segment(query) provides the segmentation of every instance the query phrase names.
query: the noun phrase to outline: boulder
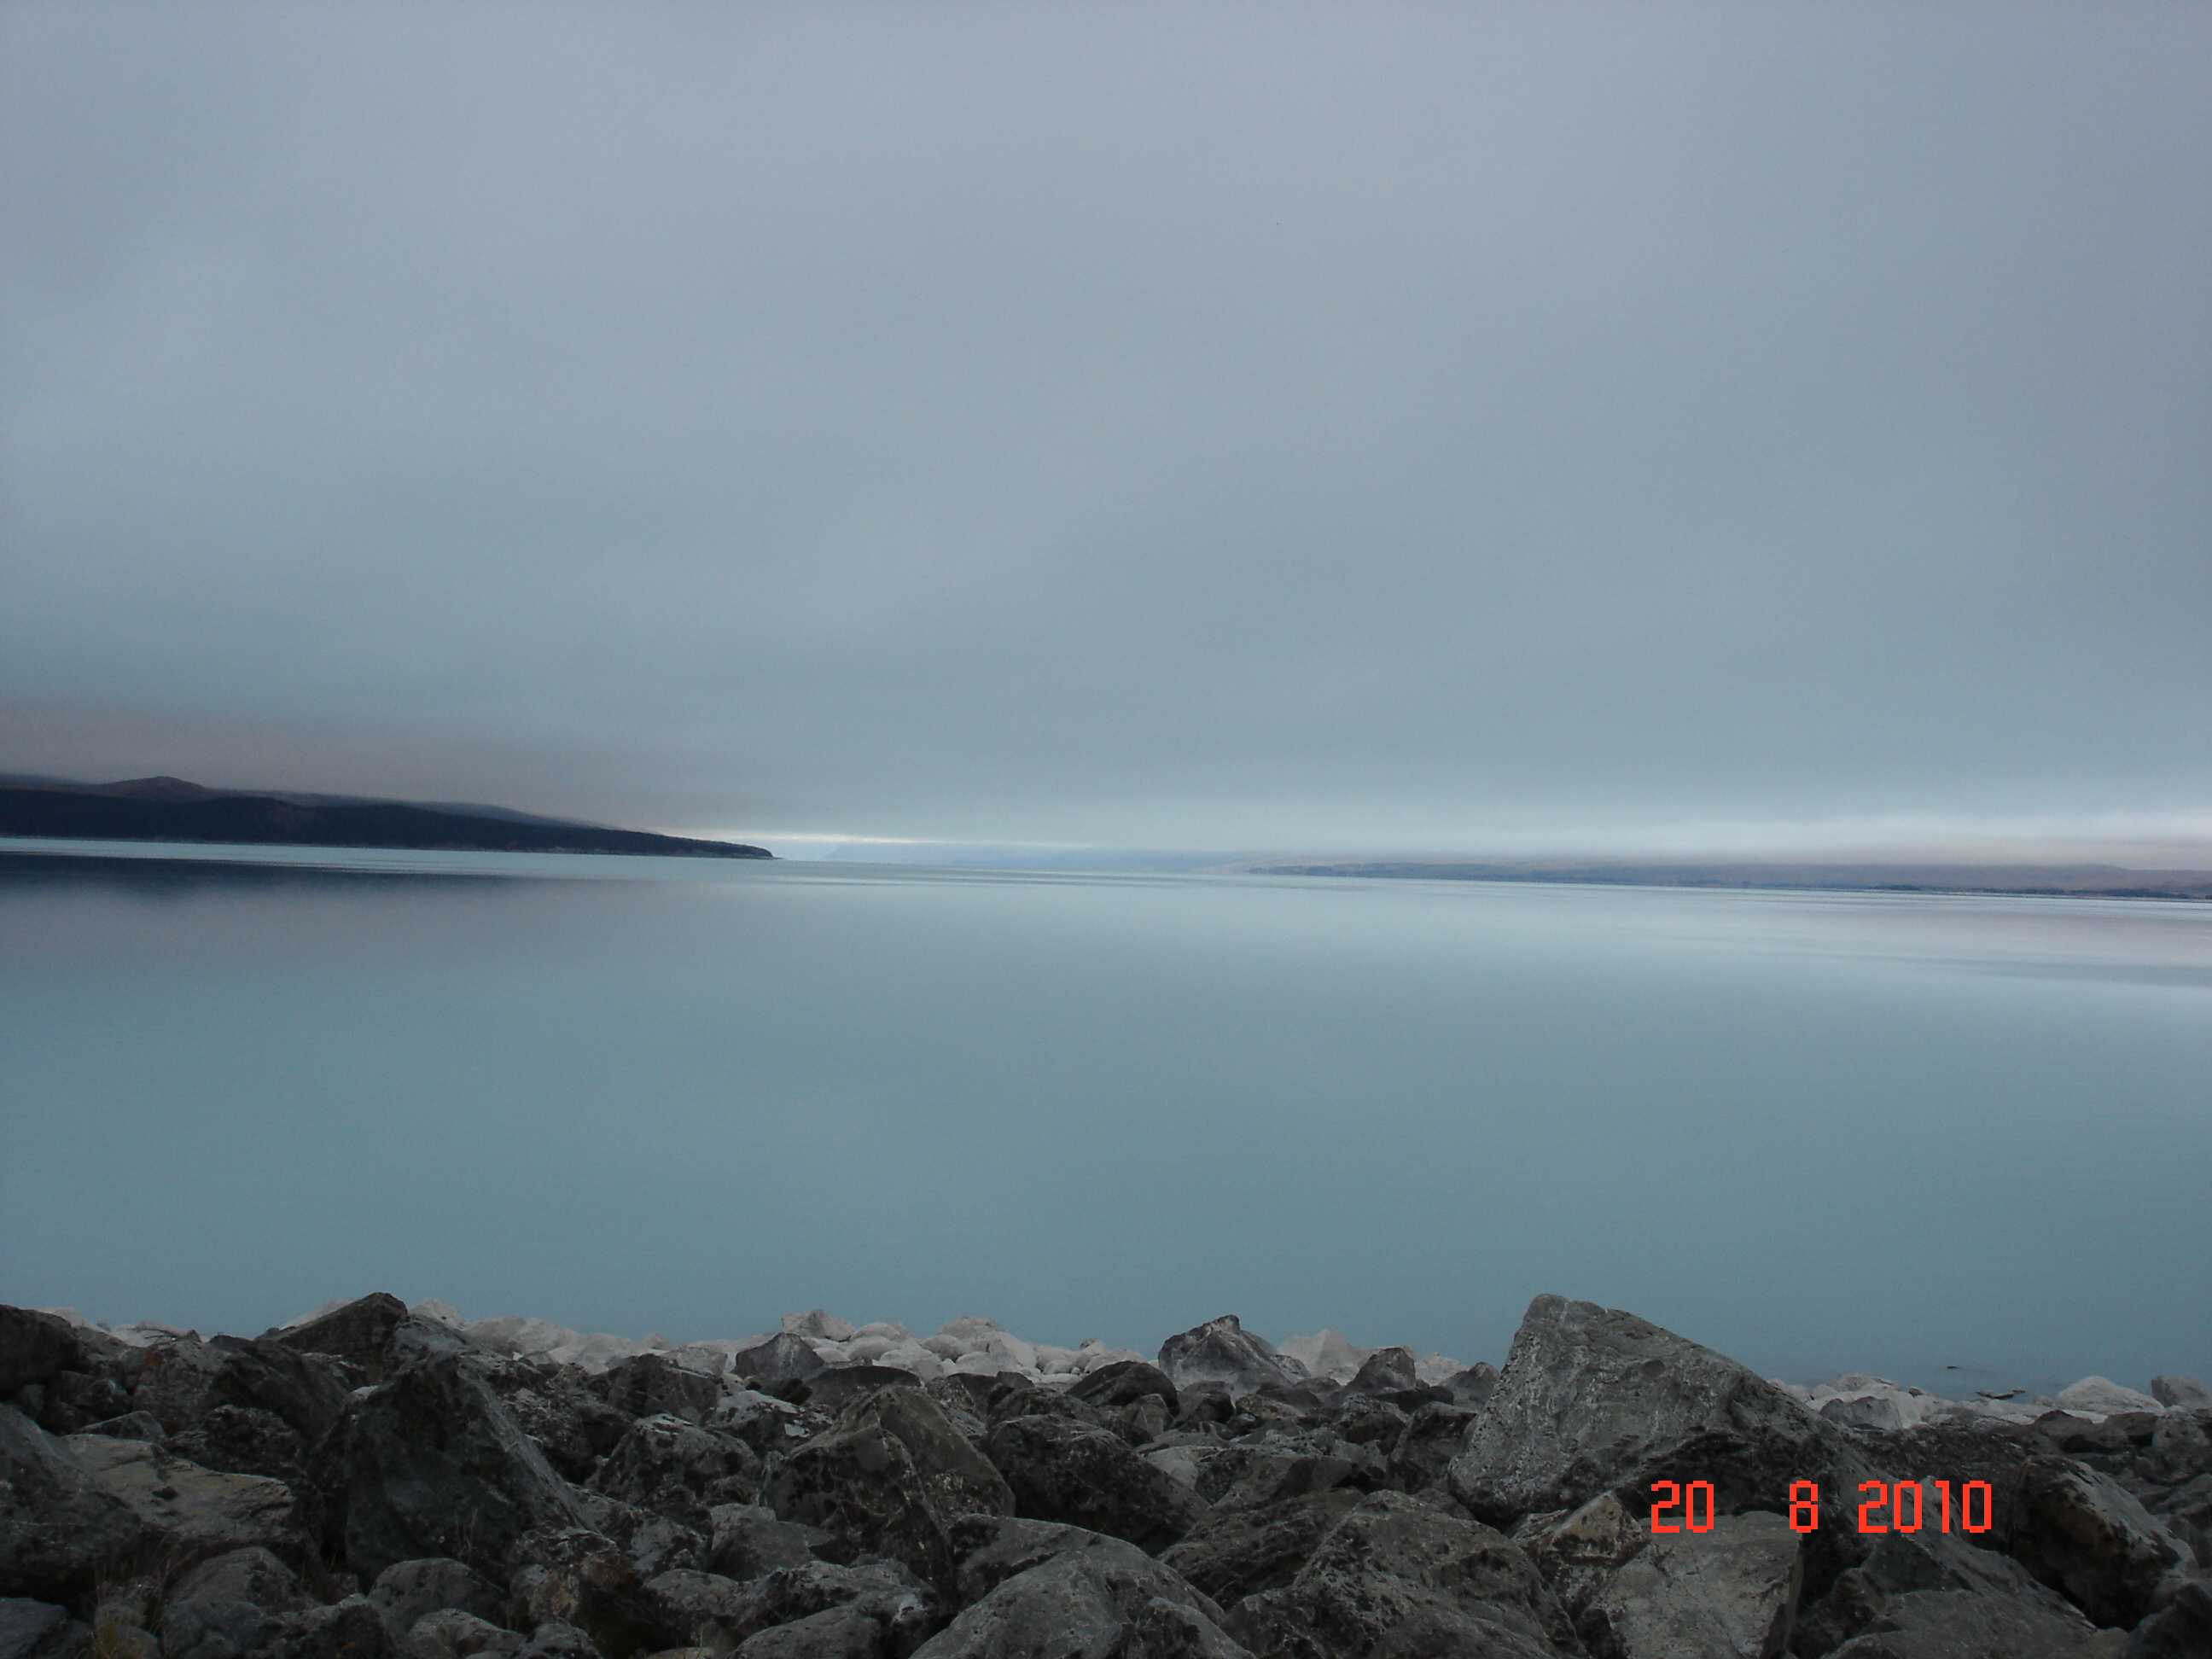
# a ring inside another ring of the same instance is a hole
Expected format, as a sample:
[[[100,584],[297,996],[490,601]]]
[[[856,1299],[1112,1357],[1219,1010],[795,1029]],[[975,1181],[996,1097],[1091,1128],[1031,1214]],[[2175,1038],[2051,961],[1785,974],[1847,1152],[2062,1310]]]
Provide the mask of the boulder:
[[[1140,1456],[1116,1432],[1053,1417],[1023,1417],[1000,1422],[987,1436],[982,1449],[1012,1491],[1013,1512],[1024,1517],[1083,1527],[1156,1551],[1185,1534],[1204,1515],[1207,1505],[1195,1492]]]
[[[2106,1638],[2086,1623],[2045,1608],[1965,1591],[1923,1590],[1907,1593],[1887,1601],[1869,1629],[1831,1650],[1827,1659],[2112,1659],[2116,1650]]]
[[[799,1626],[805,1628],[765,1650],[804,1652],[824,1644],[835,1653],[839,1644],[866,1638],[859,1620],[874,1627],[875,1653],[910,1653],[942,1620],[931,1592],[894,1562],[873,1561],[853,1566],[816,1562],[777,1571],[748,1584],[697,1572],[664,1574],[644,1586],[662,1636],[721,1650],[742,1650],[765,1632]],[[823,1614],[842,1612],[846,1619],[824,1619]]]
[[[803,1381],[828,1368],[825,1363],[807,1341],[787,1331],[732,1355],[731,1371],[736,1377],[752,1380],[772,1388],[798,1381]]]
[[[82,1435],[70,1437],[69,1449],[99,1487],[130,1508],[171,1559],[191,1561],[258,1546],[289,1560],[303,1560],[309,1548],[292,1489],[272,1479],[210,1471],[141,1441]]]
[[[457,1558],[485,1572],[502,1572],[508,1553],[524,1534],[536,1528],[580,1528],[583,1520],[574,1495],[469,1360],[444,1355],[406,1367],[358,1402],[321,1460],[325,1546],[367,1581],[397,1562],[434,1556]]]
[[[2191,1577],[2176,1584],[2169,1599],[2136,1627],[2126,1651],[2126,1659],[2197,1659],[2212,1651],[2212,1582]]]
[[[920,1389],[921,1380],[913,1371],[881,1364],[861,1364],[833,1366],[817,1372],[805,1380],[807,1407],[834,1414],[867,1395],[888,1388]]]
[[[99,1486],[69,1449],[13,1407],[0,1404],[0,1595],[70,1604],[88,1595],[113,1561],[131,1557],[149,1534],[143,1522],[131,1509]]]
[[[1628,1527],[1634,1546],[1622,1562],[1577,1562],[1551,1579],[1593,1655],[1646,1656],[1745,1656],[1747,1659],[1781,1659],[1792,1635],[1802,1577],[1802,1540],[1784,1516],[1767,1511],[1720,1517],[1710,1531],[1652,1537],[1645,1524]],[[1594,1502],[1625,1514],[1610,1494]]]
[[[60,1636],[70,1622],[68,1612],[64,1607],[26,1598],[0,1597],[0,1659],[33,1659],[49,1642]]]
[[[1370,1395],[1413,1389],[1419,1386],[1416,1374],[1414,1356],[1409,1347],[1394,1346],[1377,1349],[1369,1355],[1346,1386],[1349,1390]]]
[[[523,1647],[526,1639],[521,1634],[503,1629],[490,1621],[459,1608],[447,1607],[429,1613],[418,1620],[398,1645],[403,1659],[473,1659],[473,1656],[486,1654],[512,1656]]]
[[[2134,1497],[2111,1479],[2065,1458],[2036,1458],[2026,1464],[2016,1492],[1998,1516],[2008,1551],[2039,1580],[2063,1595],[2100,1625],[2131,1627],[2144,1616],[2158,1583],[2176,1567],[2194,1565],[2188,1550]]]
[[[1304,1366],[1279,1354],[1261,1338],[1244,1331],[1237,1316],[1227,1314],[1166,1340],[1160,1351],[1158,1368],[1180,1389],[1199,1382],[1216,1382],[1226,1384],[1234,1395],[1242,1395],[1267,1383],[1293,1385],[1307,1380]]]
[[[1376,1445],[1387,1449],[1395,1446],[1410,1423],[1408,1413],[1396,1405],[1356,1391],[1347,1395],[1339,1411],[1333,1431],[1342,1440],[1354,1445]]]
[[[823,1557],[818,1553],[823,1546],[834,1548],[834,1535],[820,1528],[783,1520],[764,1505],[722,1504],[710,1510],[710,1541],[705,1566],[713,1573],[746,1583],[780,1569],[802,1566]]]
[[[1444,1514],[1424,1500],[1391,1492],[1366,1496],[1333,1527],[1288,1585],[1248,1596],[1229,1612],[1228,1629],[1252,1651],[1285,1659],[1364,1659],[1367,1656],[1477,1655],[1507,1659],[1547,1659],[1583,1651],[1566,1614],[1524,1552],[1492,1528]]]
[[[856,1336],[856,1328],[849,1322],[819,1308],[802,1313],[791,1313],[782,1316],[781,1322],[781,1330],[806,1340],[823,1340],[843,1343]]]
[[[1828,1493],[1857,1488],[1829,1478],[1832,1470],[1859,1475],[1865,1465],[1832,1426],[1823,1425],[1784,1393],[1738,1364],[1628,1313],[1545,1294],[1531,1302],[1496,1390],[1447,1474],[1451,1492],[1479,1518],[1502,1522],[1536,1511],[1573,1509],[1608,1489],[1643,1476],[1665,1455],[1717,1435],[1732,1443],[1729,1463],[1741,1487],[1722,1508],[1772,1508],[1796,1479],[1817,1480]],[[1691,1477],[1714,1480],[1724,1472],[1714,1466]]]
[[[716,1378],[679,1364],[659,1353],[643,1353],[614,1363],[596,1380],[595,1391],[612,1408],[632,1419],[665,1414],[677,1416],[694,1424],[702,1423],[720,1401],[723,1393]]]
[[[1222,1611],[1212,1600],[1129,1543],[1075,1528],[1030,1521],[972,1517],[957,1528],[963,1553],[957,1582],[966,1608],[950,1626],[920,1649],[915,1659],[1250,1659],[1221,1629]]]
[[[1181,1397],[1175,1383],[1158,1367],[1139,1360],[1113,1362],[1086,1372],[1066,1391],[1068,1397],[1105,1410],[1133,1404],[1150,1395],[1162,1398],[1170,1419],[1181,1413]]]
[[[708,1415],[704,1425],[717,1432],[733,1435],[744,1442],[763,1458],[783,1454],[829,1427],[832,1419],[817,1412],[805,1409],[775,1396],[750,1389],[738,1389],[726,1395]]]
[[[331,1606],[314,1606],[274,1619],[262,1644],[254,1651],[253,1659],[386,1659],[396,1651],[380,1614],[365,1596],[350,1595]]]
[[[210,1558],[185,1575],[168,1592],[169,1602],[206,1601],[244,1603],[271,1612],[289,1612],[308,1606],[308,1598],[294,1569],[264,1547],[247,1547]]]
[[[165,1439],[168,1451],[206,1468],[226,1473],[258,1475],[293,1484],[304,1479],[309,1443],[272,1411],[219,1404],[183,1432],[169,1437],[143,1434],[137,1425],[155,1421],[142,1412],[113,1421],[127,1426],[122,1434],[97,1424],[87,1433],[108,1433],[113,1437]]]
[[[2164,1410],[2162,1403],[2152,1395],[2124,1386],[2101,1376],[2091,1376],[2066,1387],[2055,1397],[2058,1407],[2069,1412],[2108,1414],[2115,1413]]]
[[[1461,1406],[1430,1403],[1414,1412],[1389,1450],[1389,1477],[1407,1492],[1415,1493],[1443,1485],[1452,1460],[1458,1455],[1478,1413]]]
[[[878,1391],[850,1407],[832,1428],[788,1454],[768,1479],[763,1499],[780,1518],[820,1528],[837,1539],[848,1554],[879,1554],[908,1565],[927,1583],[941,1587],[948,1582],[953,1561],[946,1528],[961,1515],[1009,1513],[1015,1502],[999,1471],[958,1432],[935,1402],[919,1389]]]
[[[1212,1509],[1179,1540],[1160,1553],[1159,1561],[1224,1607],[1247,1595],[1287,1585],[1304,1565],[1326,1533],[1363,1500],[1364,1494],[1340,1488],[1290,1498],[1256,1506]]]
[[[2193,1376],[2160,1375],[2150,1379],[2149,1392],[2152,1397],[2165,1407],[2199,1411],[2212,1410],[2212,1388]]]
[[[705,1429],[673,1414],[640,1419],[610,1454],[590,1483],[591,1490],[701,1528],[709,1524],[708,1512],[716,1504],[750,1503],[758,1494],[762,1461],[744,1442],[732,1435]]]
[[[507,1599],[505,1593],[463,1562],[447,1558],[429,1558],[394,1563],[379,1575],[367,1595],[398,1643],[404,1640],[426,1615],[447,1609],[457,1609],[496,1626],[505,1620]]]
[[[0,1400],[27,1386],[46,1383],[62,1372],[84,1370],[79,1341],[74,1327],[57,1315],[0,1304]]]
[[[353,1300],[295,1325],[267,1333],[266,1336],[295,1351],[332,1355],[359,1365],[372,1382],[382,1379],[387,1346],[397,1327],[409,1316],[406,1307],[397,1297],[380,1291]]]

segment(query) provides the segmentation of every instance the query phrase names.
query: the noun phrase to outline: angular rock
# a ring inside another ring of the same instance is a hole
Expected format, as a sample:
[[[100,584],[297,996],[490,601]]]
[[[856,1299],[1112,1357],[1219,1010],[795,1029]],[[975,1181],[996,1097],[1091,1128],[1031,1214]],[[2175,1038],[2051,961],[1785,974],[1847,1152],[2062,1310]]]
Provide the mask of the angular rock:
[[[886,1365],[863,1364],[831,1366],[805,1379],[807,1407],[836,1414],[859,1400],[888,1388],[921,1389],[921,1379],[913,1372]]]
[[[1361,1492],[1339,1489],[1294,1497],[1263,1505],[1212,1510],[1184,1536],[1159,1554],[1159,1561],[1224,1607],[1260,1591],[1286,1586],[1304,1566],[1327,1533],[1364,1499]]]
[[[416,1622],[398,1647],[405,1659],[471,1659],[480,1654],[514,1655],[524,1646],[526,1638],[459,1608],[446,1608],[429,1613]]]
[[[790,1453],[768,1479],[763,1499],[781,1518],[826,1530],[854,1553],[879,1554],[906,1565],[929,1584],[947,1583],[953,1564],[946,1528],[960,1515],[1011,1512],[1014,1498],[997,1470],[957,1431],[934,1401],[920,1389],[892,1389],[872,1395],[847,1410],[834,1428]]]
[[[0,1304],[0,1398],[6,1397],[27,1386],[47,1382],[63,1371],[84,1370],[77,1334],[66,1320],[37,1310]]]
[[[172,1435],[191,1427],[221,1401],[216,1382],[228,1356],[191,1335],[158,1341],[132,1354],[125,1364],[131,1407],[155,1417]]]
[[[270,1338],[295,1351],[332,1355],[359,1365],[372,1382],[383,1379],[386,1352],[394,1331],[408,1316],[406,1307],[395,1297],[380,1292],[361,1297],[293,1327],[268,1333]]]
[[[301,1560],[308,1549],[298,1504],[290,1488],[272,1479],[210,1471],[140,1441],[81,1435],[69,1440],[70,1450],[99,1487],[129,1507],[173,1559],[192,1560],[258,1546],[285,1559]]]
[[[2176,1567],[2192,1565],[2188,1551],[2138,1500],[2112,1480],[2068,1459],[2037,1458],[2027,1465],[2012,1504],[1998,1516],[2008,1549],[2039,1580],[2061,1592],[2100,1625],[2131,1627],[2143,1617],[2160,1581]]]
[[[2101,1376],[2092,1376],[2080,1380],[2061,1390],[2056,1398],[2058,1407],[2066,1411],[2109,1414],[2112,1413],[2163,1410],[2162,1403],[2149,1395],[2124,1386]]]
[[[27,1598],[0,1597],[0,1659],[31,1659],[46,1642],[58,1635],[70,1621],[66,1607]]]
[[[915,1659],[1160,1659],[1187,1655],[1206,1659],[1249,1659],[1221,1630],[1222,1612],[1211,1599],[1127,1542],[1073,1528],[1028,1521],[972,1518],[957,1528],[963,1553],[958,1577],[960,1597],[971,1604],[949,1626],[920,1649]]]
[[[818,1552],[824,1546],[835,1547],[833,1535],[820,1528],[781,1519],[765,1505],[724,1504],[713,1508],[710,1516],[710,1540],[706,1565],[709,1571],[742,1583],[757,1579],[780,1569],[803,1566],[823,1557]]]
[[[272,1620],[272,1635],[257,1651],[255,1659],[386,1659],[395,1651],[380,1615],[365,1597],[354,1595],[332,1605],[313,1607]]]
[[[1370,1395],[1418,1388],[1414,1356],[1409,1347],[1394,1346],[1376,1349],[1364,1361],[1346,1389]]]
[[[256,1408],[219,1404],[182,1433],[167,1437],[167,1450],[206,1468],[224,1473],[258,1475],[290,1484],[301,1480],[306,1472],[308,1443],[273,1412]],[[122,1423],[145,1417],[145,1413],[133,1413]],[[88,1433],[101,1432],[98,1425]]]
[[[1449,1465],[1463,1446],[1468,1429],[1479,1413],[1460,1406],[1431,1403],[1423,1406],[1412,1415],[1389,1451],[1389,1470],[1392,1479],[1408,1492],[1417,1493],[1443,1484]]]
[[[2198,1659],[2212,1651],[2212,1583],[2198,1577],[2178,1583],[2171,1598],[2136,1627],[2126,1650],[2127,1659]]]
[[[2044,1608],[1963,1591],[1923,1590],[1907,1593],[1887,1601],[1869,1628],[1832,1650],[1828,1659],[2110,1659],[2115,1651],[2109,1641],[2086,1624]]]
[[[151,1443],[167,1437],[159,1420],[146,1412],[134,1411],[91,1425],[82,1430],[75,1431],[114,1438],[141,1440]],[[179,1447],[179,1454],[202,1463],[203,1467],[216,1467]]]
[[[704,1429],[676,1415],[658,1415],[639,1419],[608,1456],[591,1483],[592,1490],[702,1528],[708,1524],[708,1511],[716,1504],[750,1503],[758,1494],[762,1461],[745,1443],[736,1437]]]
[[[647,1583],[645,1592],[657,1610],[659,1632],[722,1650],[747,1644],[765,1632],[816,1620],[796,1640],[800,1647],[836,1630],[846,1640],[858,1630],[847,1620],[822,1620],[819,1615],[842,1610],[875,1626],[879,1650],[910,1651],[939,1621],[935,1601],[926,1589],[894,1562],[876,1561],[854,1566],[817,1563],[777,1571],[748,1584],[702,1573],[667,1573]]]
[[[1455,1402],[1464,1407],[1477,1407],[1486,1405],[1496,1389],[1499,1374],[1497,1368],[1485,1362],[1478,1363],[1454,1374],[1443,1385],[1449,1390]]]
[[[1166,1340],[1160,1351],[1158,1368],[1180,1389],[1200,1382],[1215,1382],[1225,1384],[1239,1396],[1267,1383],[1293,1385],[1307,1380],[1304,1367],[1277,1352],[1263,1339],[1244,1331],[1237,1316],[1228,1314]]]
[[[1066,1391],[1068,1397],[1105,1410],[1131,1405],[1150,1395],[1163,1399],[1170,1418],[1181,1414],[1181,1397],[1176,1384],[1158,1368],[1140,1360],[1113,1362],[1087,1372]]]
[[[2202,1380],[2191,1376],[2162,1374],[2150,1379],[2149,1392],[2152,1397],[2165,1407],[2198,1411],[2212,1410],[2212,1389]]]
[[[1228,1629],[1255,1652],[1291,1659],[1364,1659],[1368,1656],[1471,1655],[1547,1659],[1583,1650],[1565,1612],[1523,1551],[1489,1527],[1446,1516],[1422,1500],[1390,1492],[1367,1496],[1330,1531],[1288,1586],[1249,1596],[1229,1612]]]
[[[740,1378],[752,1380],[772,1388],[796,1381],[803,1381],[828,1368],[826,1364],[807,1341],[787,1331],[732,1355],[731,1373]]]
[[[1640,1659],[1645,1655],[1746,1656],[1750,1659],[1778,1659],[1789,1649],[1802,1581],[1803,1555],[1800,1538],[1784,1516],[1767,1511],[1719,1517],[1711,1530],[1654,1536],[1609,1493],[1588,1504],[1544,1540],[1539,1551],[1546,1574],[1593,1655]]]
[[[395,1563],[379,1574],[367,1596],[378,1610],[396,1642],[403,1641],[424,1616],[446,1609],[458,1609],[495,1626],[504,1621],[507,1599],[504,1593],[465,1563],[447,1558],[429,1558]]]
[[[1119,1538],[1148,1550],[1161,1549],[1189,1531],[1206,1513],[1206,1504],[1195,1492],[1145,1460],[1113,1431],[1054,1418],[1027,1417],[1001,1421],[987,1437],[982,1449],[1012,1491],[1014,1512],[1027,1518],[1070,1524]]]
[[[1396,1406],[1364,1394],[1355,1392],[1347,1395],[1340,1410],[1334,1431],[1342,1440],[1355,1445],[1378,1445],[1387,1449],[1395,1446],[1409,1424],[1408,1413]]]
[[[855,1328],[849,1322],[819,1308],[805,1312],[783,1315],[781,1322],[782,1332],[809,1340],[848,1341],[856,1334]]]
[[[523,1561],[508,1581],[510,1609],[541,1636],[551,1627],[554,1649],[566,1650],[570,1630],[580,1633],[598,1652],[618,1659],[689,1642],[696,1632],[666,1631],[661,1603],[646,1590],[647,1579],[614,1540],[585,1528],[545,1528],[526,1535],[514,1553]]]
[[[736,1435],[763,1458],[783,1454],[829,1427],[832,1419],[774,1396],[750,1389],[740,1389],[727,1395],[709,1414],[704,1425],[718,1432]]]
[[[439,1556],[461,1559],[485,1572],[499,1572],[515,1542],[535,1528],[580,1528],[582,1517],[574,1496],[472,1365],[460,1357],[443,1356],[408,1366],[358,1402],[325,1457],[323,1510],[325,1545],[366,1581],[399,1561]]]
[[[518,1659],[604,1659],[589,1636],[575,1626],[561,1620],[550,1620],[538,1624],[519,1654]]]
[[[633,1419],[666,1414],[678,1417],[696,1425],[702,1423],[721,1401],[723,1392],[717,1379],[686,1368],[658,1353],[644,1353],[615,1363],[597,1381],[595,1391],[613,1408]]]
[[[307,1605],[307,1595],[292,1567],[264,1547],[249,1547],[210,1558],[185,1575],[168,1593],[169,1602],[229,1601],[244,1603],[273,1612],[295,1611]]]

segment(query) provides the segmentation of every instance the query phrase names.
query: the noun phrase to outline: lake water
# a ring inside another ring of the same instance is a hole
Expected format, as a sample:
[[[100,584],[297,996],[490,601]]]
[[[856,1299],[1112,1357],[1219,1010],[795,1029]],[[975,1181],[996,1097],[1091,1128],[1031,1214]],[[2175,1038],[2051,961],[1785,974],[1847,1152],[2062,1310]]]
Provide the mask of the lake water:
[[[1942,1389],[2212,1370],[2212,906],[2136,902],[1732,892],[1240,877],[1024,875],[819,864],[384,854],[311,854],[37,858],[0,855],[0,1300],[252,1332],[335,1296],[379,1289],[633,1335],[740,1336],[810,1305],[921,1328],[977,1311],[1031,1339],[1140,1346],[1223,1311],[1273,1337],[1316,1329],[1500,1362],[1528,1298],[1547,1290],[1631,1309],[1774,1374],[1804,1380],[1861,1367]]]

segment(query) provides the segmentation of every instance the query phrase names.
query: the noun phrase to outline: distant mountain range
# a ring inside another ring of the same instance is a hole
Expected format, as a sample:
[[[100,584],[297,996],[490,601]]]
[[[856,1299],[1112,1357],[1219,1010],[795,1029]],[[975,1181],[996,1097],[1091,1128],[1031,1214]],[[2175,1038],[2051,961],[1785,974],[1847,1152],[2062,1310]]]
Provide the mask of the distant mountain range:
[[[1920,892],[2212,900],[2212,871],[2135,869],[2107,865],[2036,866],[1729,861],[1506,860],[1503,861],[1391,860],[1250,863],[1240,867],[1255,874],[1712,888]]]
[[[102,784],[27,775],[0,775],[0,836],[232,843],[434,850],[587,853],[767,859],[773,854],[756,846],[666,836],[537,816],[495,806],[463,803],[416,803],[354,796],[212,788],[165,775]]]

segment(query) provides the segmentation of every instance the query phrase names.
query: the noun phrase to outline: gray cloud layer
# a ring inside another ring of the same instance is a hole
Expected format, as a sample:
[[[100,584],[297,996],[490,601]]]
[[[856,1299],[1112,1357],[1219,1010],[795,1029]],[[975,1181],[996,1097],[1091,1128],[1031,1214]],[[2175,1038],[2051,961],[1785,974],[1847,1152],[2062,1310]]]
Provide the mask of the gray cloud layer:
[[[2212,826],[2212,104],[2202,95],[2212,14],[2197,6],[1927,8],[153,8],[13,4],[0,13],[6,602],[0,609],[0,766],[453,794],[681,826],[1244,845],[1450,846],[1640,826],[1881,819]]]

